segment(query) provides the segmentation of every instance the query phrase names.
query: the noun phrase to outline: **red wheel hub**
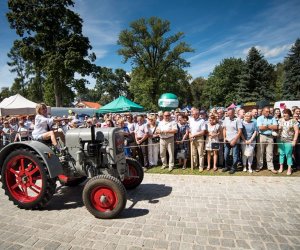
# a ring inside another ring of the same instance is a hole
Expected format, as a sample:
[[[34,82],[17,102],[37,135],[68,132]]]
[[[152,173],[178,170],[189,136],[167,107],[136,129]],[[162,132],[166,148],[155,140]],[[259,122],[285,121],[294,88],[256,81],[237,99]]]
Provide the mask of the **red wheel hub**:
[[[41,174],[40,168],[30,157],[19,155],[10,159],[7,165],[5,176],[8,189],[11,195],[17,200],[24,203],[32,202],[38,198],[42,189],[43,184]]]
[[[114,209],[117,205],[118,204],[118,200],[117,196],[115,192],[112,188],[106,186],[100,187],[98,186],[92,190],[90,198],[91,200],[91,202],[96,209],[102,212],[110,211]]]
[[[136,178],[136,176],[138,176],[137,170],[133,166],[128,164],[129,176],[124,179],[123,182],[124,185],[128,185],[134,182]],[[130,177],[130,176],[134,176],[135,177]]]

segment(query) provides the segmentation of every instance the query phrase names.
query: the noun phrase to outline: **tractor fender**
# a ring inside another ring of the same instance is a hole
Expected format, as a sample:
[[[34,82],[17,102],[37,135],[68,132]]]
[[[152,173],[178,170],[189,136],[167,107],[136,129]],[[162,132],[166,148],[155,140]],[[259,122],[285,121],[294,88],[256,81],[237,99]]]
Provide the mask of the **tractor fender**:
[[[32,141],[34,140],[30,141],[26,141],[18,142],[11,143],[4,147],[0,152],[0,172],[1,174],[1,169],[6,158],[11,152],[17,149],[26,148],[34,151],[41,157],[45,164],[49,172],[50,177],[53,178],[57,177],[58,175],[63,174],[63,170],[62,165],[59,160],[59,159],[51,149],[43,143],[42,143],[38,141]]]

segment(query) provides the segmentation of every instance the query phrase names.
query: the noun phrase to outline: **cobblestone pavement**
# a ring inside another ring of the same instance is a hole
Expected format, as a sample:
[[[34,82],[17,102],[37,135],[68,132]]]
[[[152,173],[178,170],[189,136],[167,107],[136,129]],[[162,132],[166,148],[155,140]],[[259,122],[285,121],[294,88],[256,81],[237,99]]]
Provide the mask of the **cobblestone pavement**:
[[[70,188],[65,187],[60,188],[45,211],[28,211],[19,209],[12,205],[4,194],[3,190],[0,191],[0,249],[107,249],[253,249],[300,249],[300,179],[293,177],[243,177],[156,175],[146,174],[144,181],[136,190],[129,192],[127,206],[120,218],[112,220],[100,220],[93,217],[84,207],[81,198],[82,187]]]

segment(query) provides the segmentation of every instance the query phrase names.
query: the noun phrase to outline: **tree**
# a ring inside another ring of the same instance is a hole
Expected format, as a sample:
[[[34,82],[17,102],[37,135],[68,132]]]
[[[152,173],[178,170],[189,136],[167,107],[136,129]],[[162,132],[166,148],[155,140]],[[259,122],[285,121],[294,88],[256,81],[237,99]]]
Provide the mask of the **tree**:
[[[283,85],[285,77],[284,64],[282,63],[277,63],[277,65],[275,67],[275,76],[276,80],[275,85],[275,100],[282,100],[283,92]]]
[[[26,83],[26,79],[28,76],[28,71],[26,70],[27,66],[25,61],[23,57],[22,58],[21,53],[20,51],[22,47],[22,45],[21,41],[17,40],[16,39],[13,46],[8,54],[7,54],[11,61],[7,63],[10,67],[11,67],[10,72],[16,73],[16,75],[17,75],[11,88],[11,92],[14,94],[20,93],[21,95],[26,96],[26,90],[25,90],[27,82]]]
[[[195,107],[199,107],[199,108],[203,105],[204,101],[203,102],[202,98],[204,95],[204,90],[206,83],[207,85],[207,80],[202,77],[197,77],[199,78],[196,78],[192,81],[190,86],[191,100],[190,104]]]
[[[298,38],[295,43],[290,50],[290,51],[284,62],[285,78],[283,85],[283,95],[284,99],[289,100],[300,100],[300,39]]]
[[[129,87],[130,77],[126,72],[125,70],[121,69],[117,69],[114,71],[110,68],[102,67],[102,69],[101,67],[96,75],[96,82],[95,89],[99,94],[99,100],[101,104],[105,104],[110,102],[112,101],[120,96],[124,96],[128,98],[131,98],[129,91]]]
[[[8,87],[2,87],[1,90],[0,95],[0,99],[1,101],[6,98],[11,96],[11,93]]]
[[[237,99],[237,93],[240,83],[240,77],[242,70],[244,66],[244,63],[242,59],[231,58],[227,58],[222,60],[222,62],[214,68],[213,72],[212,72],[203,88],[202,94],[200,99],[203,106],[208,107],[212,105],[215,106],[226,106],[228,105]]]
[[[274,67],[265,60],[263,56],[254,46],[249,51],[246,61],[246,65],[245,66],[241,78],[240,87],[238,91],[239,94],[238,99],[241,102],[259,101],[260,100],[273,101],[275,98],[274,91],[275,93],[275,80],[276,82],[274,71]]]
[[[118,50],[118,54],[122,56],[125,64],[129,59],[133,65],[132,76],[132,80],[130,84],[131,93],[134,94],[134,100],[142,104],[147,109],[157,109],[157,102],[159,97],[167,87],[168,88],[174,89],[171,85],[176,86],[176,82],[170,82],[170,74],[176,73],[184,79],[177,79],[177,81],[185,81],[187,74],[183,75],[181,70],[184,68],[189,66],[189,64],[182,56],[184,53],[193,51],[188,44],[179,41],[183,38],[183,33],[179,32],[173,35],[167,36],[167,34],[170,30],[170,22],[156,17],[152,17],[147,20],[143,18],[135,21],[130,24],[130,29],[123,30],[119,35],[118,44],[123,47]],[[143,97],[143,104],[139,100]]]
[[[69,100],[64,101],[63,98],[70,98],[70,91],[72,91],[72,84],[75,72],[84,76],[91,73],[93,69],[92,63],[95,59],[95,55],[87,53],[91,48],[88,38],[82,35],[82,19],[69,8],[74,5],[72,0],[9,0],[8,5],[9,11],[7,15],[11,28],[15,29],[17,34],[22,38],[23,48],[26,52],[26,58],[23,54],[25,60],[33,64],[37,73],[46,77],[45,84],[47,84],[44,89],[45,95],[45,101],[50,105],[60,106],[65,102],[69,103]],[[52,97],[54,92],[54,100]]]

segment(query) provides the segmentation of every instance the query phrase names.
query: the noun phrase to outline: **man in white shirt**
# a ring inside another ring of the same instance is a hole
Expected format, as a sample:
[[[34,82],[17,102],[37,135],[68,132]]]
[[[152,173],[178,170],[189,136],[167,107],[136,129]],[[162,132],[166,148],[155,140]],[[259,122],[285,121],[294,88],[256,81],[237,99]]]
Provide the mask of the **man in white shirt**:
[[[194,164],[198,165],[196,164],[198,157],[199,159],[199,171],[202,172],[204,167],[204,147],[205,143],[204,136],[207,130],[207,126],[205,120],[201,118],[200,119],[200,114],[199,109],[195,108],[192,111],[192,116],[189,121],[190,123],[190,136],[189,136],[192,141],[192,150],[193,154],[192,155]]]
[[[162,162],[162,169],[166,168],[168,164],[167,162],[167,158],[166,153],[168,150],[169,158],[169,171],[173,171],[175,161],[174,152],[175,143],[174,136],[176,134],[177,130],[177,126],[176,122],[171,120],[170,113],[171,112],[165,111],[163,115],[163,120],[159,122],[158,126],[156,130],[156,133],[160,135],[160,155]]]
[[[149,131],[147,123],[145,123],[145,120],[143,115],[139,114],[137,117],[137,122],[135,128],[135,139],[136,143],[139,147],[138,148],[138,152],[140,159],[143,159],[143,164],[144,170],[147,170],[149,164],[148,163],[148,147],[147,149],[148,141]]]

